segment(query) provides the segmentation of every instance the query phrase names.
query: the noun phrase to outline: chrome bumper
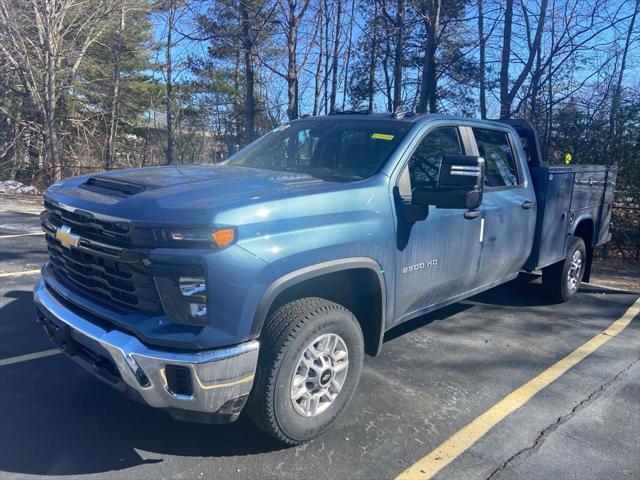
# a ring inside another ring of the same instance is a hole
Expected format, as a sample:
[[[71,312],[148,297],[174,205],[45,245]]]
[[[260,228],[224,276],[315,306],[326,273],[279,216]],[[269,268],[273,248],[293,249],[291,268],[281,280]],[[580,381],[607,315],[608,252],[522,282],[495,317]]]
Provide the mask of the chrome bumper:
[[[167,409],[178,419],[202,421],[208,421],[200,414],[218,414],[222,420],[232,421],[239,413],[251,389],[258,357],[259,344],[255,340],[229,348],[191,353],[179,353],[148,348],[135,337],[117,330],[107,330],[76,313],[56,297],[41,278],[35,288],[34,297],[42,323],[53,341],[78,364],[113,386],[153,407]],[[188,395],[173,392],[167,380],[166,366],[185,367],[190,371],[192,394]],[[64,330],[64,335],[56,336]],[[109,367],[103,370],[104,364]]]

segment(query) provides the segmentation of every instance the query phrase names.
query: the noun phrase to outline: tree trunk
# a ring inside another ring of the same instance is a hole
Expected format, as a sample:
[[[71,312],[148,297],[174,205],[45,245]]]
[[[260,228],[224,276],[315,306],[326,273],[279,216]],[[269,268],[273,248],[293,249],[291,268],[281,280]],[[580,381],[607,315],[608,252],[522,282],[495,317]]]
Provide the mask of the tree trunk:
[[[330,18],[330,12],[326,0],[324,1],[325,11],[325,16],[324,23],[325,31],[324,36],[325,46],[324,71],[323,86],[324,84],[323,102],[324,114],[328,113],[329,109],[329,96],[328,92],[329,74],[330,71],[329,66],[330,54],[329,56],[330,48],[330,33],[329,28],[331,19]]]
[[[397,4],[395,22],[395,37],[396,49],[394,53],[393,82],[393,110],[397,109],[402,104],[402,77],[403,69],[404,47],[404,26],[405,4],[406,0],[397,0]]]
[[[330,97],[330,111],[335,111],[335,107],[338,87],[338,60],[340,45],[340,41],[342,9],[342,0],[337,0],[337,10],[333,46],[332,69],[331,94]]]
[[[116,152],[116,145],[119,111],[120,82],[121,78],[121,59],[123,44],[123,34],[125,26],[126,14],[126,0],[122,0],[121,5],[120,20],[118,28],[116,32],[116,43],[113,58],[114,62],[113,71],[113,79],[110,116],[110,120],[108,138],[105,167],[106,170],[110,169],[114,164]]]
[[[611,109],[609,122],[612,145],[610,163],[615,163],[618,159],[620,128],[619,121],[622,90],[622,85],[626,64],[627,56],[630,46],[635,23],[640,7],[640,0],[636,0],[634,9],[627,32],[625,42],[622,53],[620,68],[612,99]]]
[[[248,145],[255,137],[255,119],[256,113],[255,90],[255,78],[253,60],[253,41],[251,35],[249,13],[245,2],[239,2],[242,26],[242,44],[244,60],[245,74],[245,104],[244,108],[245,120],[245,141]]]
[[[440,32],[440,20],[441,0],[433,0],[433,8],[426,13],[425,26],[427,32],[420,95],[417,111],[425,114],[427,110],[432,113],[437,112],[437,70],[436,57],[437,45]]]
[[[349,83],[349,73],[350,61],[352,45],[352,39],[354,18],[355,12],[355,5],[356,1],[352,0],[351,5],[347,45],[347,50],[345,62],[344,85],[344,89],[342,103],[342,110],[344,110],[346,106],[346,102],[347,94]]]
[[[167,164],[171,165],[174,161],[174,141],[173,118],[172,111],[173,103],[173,91],[172,38],[172,32],[174,27],[175,15],[175,5],[174,0],[169,0],[169,5],[167,27],[166,54],[166,111],[167,133],[167,147],[166,154]]]
[[[322,65],[324,53],[323,51],[324,43],[324,18],[325,0],[319,0],[318,31],[319,35],[318,48],[318,57],[316,66],[314,90],[314,95],[313,116],[318,115],[320,108],[320,101],[322,85]]]
[[[483,0],[478,0],[478,21],[479,43],[479,97],[481,118],[486,119],[487,112],[486,99],[486,81],[485,77],[486,67],[485,53],[486,47],[486,39],[484,35],[484,23]]]
[[[288,101],[287,114],[290,121],[298,118],[298,83],[297,60],[297,25],[294,17],[291,22],[289,28],[289,36],[287,44],[288,54],[288,68],[287,73],[288,95]]]
[[[509,65],[513,11],[513,0],[507,0],[507,5],[505,15],[505,22],[501,63],[500,80],[500,94],[501,112],[500,117],[504,119],[511,117],[513,101],[530,73],[539,48],[541,43],[546,15],[548,0],[541,0],[539,17],[533,42],[529,47],[529,52],[527,60],[520,73],[514,82],[512,87],[509,89],[509,73],[508,69]]]
[[[513,13],[513,0],[506,0],[503,33],[503,38],[501,60],[501,67],[499,76],[500,88],[500,119],[508,119],[510,116],[510,109],[511,105],[509,99],[509,68],[511,44]]]
[[[533,72],[531,80],[530,116],[533,123],[538,129],[541,123],[540,114],[540,91],[541,87],[540,82],[543,73],[542,60],[542,52],[541,45],[538,45],[536,56],[536,66]]]
[[[549,148],[551,143],[551,137],[553,125],[553,111],[554,101],[553,94],[554,88],[553,79],[553,75],[549,74],[547,84],[547,102],[545,110],[545,129],[541,146],[542,151],[544,156],[548,157],[550,152]],[[555,8],[553,8],[551,16],[550,41],[550,45],[555,45],[556,34],[555,27],[556,29],[555,18]],[[548,61],[548,71],[553,72],[553,57],[550,57]]]
[[[374,3],[374,11],[373,22],[374,26],[373,31],[373,36],[371,44],[368,85],[368,111],[373,113],[374,105],[374,90],[376,67],[376,49],[378,42],[378,4],[376,0]]]
[[[386,38],[384,55],[382,58],[382,64],[385,83],[384,85],[385,89],[384,93],[386,97],[387,103],[387,111],[393,112],[394,108],[393,101],[393,93],[392,76],[389,72],[389,60],[391,56],[391,42],[389,38]]]
[[[287,37],[288,66],[287,70],[288,102],[287,113],[289,121],[299,118],[298,103],[298,77],[297,54],[297,30],[299,18],[296,13],[296,6],[297,2],[294,0],[288,0],[289,11]]]
[[[57,45],[55,39],[55,35],[53,31],[54,13],[51,11],[52,7],[48,1],[43,2],[44,8],[43,22],[45,55],[45,71],[44,120],[45,125],[44,134],[45,160],[47,166],[50,170],[51,181],[56,182],[62,178],[62,170],[58,152],[58,137],[56,119],[57,96],[56,69]]]

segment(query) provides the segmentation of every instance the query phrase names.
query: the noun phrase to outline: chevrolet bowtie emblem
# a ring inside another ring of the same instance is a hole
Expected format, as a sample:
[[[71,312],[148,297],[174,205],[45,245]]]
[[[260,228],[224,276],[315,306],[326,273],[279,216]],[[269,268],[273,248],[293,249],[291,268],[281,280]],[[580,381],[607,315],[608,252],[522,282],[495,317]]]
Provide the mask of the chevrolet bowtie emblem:
[[[60,242],[62,246],[68,248],[72,247],[77,247],[79,243],[81,237],[75,234],[71,233],[71,228],[64,225],[56,229],[56,239]]]

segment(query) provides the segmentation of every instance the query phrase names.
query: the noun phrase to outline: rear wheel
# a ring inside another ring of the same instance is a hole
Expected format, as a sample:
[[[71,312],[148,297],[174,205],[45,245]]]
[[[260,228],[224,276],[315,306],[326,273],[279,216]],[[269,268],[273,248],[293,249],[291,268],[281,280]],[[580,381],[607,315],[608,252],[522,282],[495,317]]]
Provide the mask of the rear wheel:
[[[585,244],[581,237],[572,237],[570,247],[564,260],[543,269],[543,286],[546,296],[551,300],[557,302],[564,302],[568,301],[575,296],[581,283],[584,274],[587,256]]]
[[[310,297],[294,301],[279,308],[266,320],[261,337],[261,351],[249,407],[255,423],[265,431],[284,443],[292,445],[300,444],[321,434],[331,426],[343,412],[354,393],[360,376],[364,353],[364,342],[359,323],[350,311],[338,304],[320,298]]]

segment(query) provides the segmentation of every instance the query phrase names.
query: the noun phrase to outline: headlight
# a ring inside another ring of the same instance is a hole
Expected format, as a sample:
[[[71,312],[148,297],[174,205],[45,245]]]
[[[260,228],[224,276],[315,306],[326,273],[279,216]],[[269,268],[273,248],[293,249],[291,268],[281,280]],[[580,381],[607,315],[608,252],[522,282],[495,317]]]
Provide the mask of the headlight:
[[[220,248],[225,247],[233,243],[236,239],[236,229],[233,227],[225,227],[212,230],[206,229],[164,229],[155,231],[156,237],[160,242],[173,246],[214,246]]]
[[[206,281],[204,277],[181,277],[177,278],[167,277],[155,277],[155,280],[165,312],[175,323],[193,325],[203,325],[208,322],[207,309]]]

